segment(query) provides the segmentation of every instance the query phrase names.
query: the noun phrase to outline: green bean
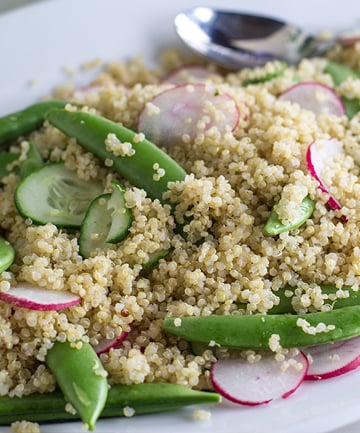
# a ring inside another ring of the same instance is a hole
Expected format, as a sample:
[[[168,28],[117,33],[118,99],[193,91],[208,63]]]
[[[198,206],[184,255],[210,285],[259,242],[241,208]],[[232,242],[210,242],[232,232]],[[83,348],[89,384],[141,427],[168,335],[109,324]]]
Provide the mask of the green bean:
[[[138,136],[135,132],[105,118],[92,114],[80,111],[72,112],[66,110],[54,109],[47,114],[47,119],[55,126],[69,136],[76,138],[83,147],[104,161],[109,160],[113,161],[112,168],[122,176],[129,180],[135,186],[144,189],[152,200],[156,198],[163,202],[163,194],[168,188],[168,182],[181,181],[186,177],[186,171],[158,147],[146,139],[137,142]],[[114,134],[119,141],[130,143],[135,153],[131,156],[117,156],[106,148],[105,142],[109,134]],[[157,171],[163,168],[163,173]]]
[[[12,171],[13,170],[9,170],[9,165],[15,161],[19,158],[19,154],[17,153],[1,153],[0,156],[0,181]]]
[[[36,145],[33,141],[29,141],[29,146],[25,160],[21,161],[20,166],[20,175],[23,179],[37,169],[44,165],[44,162]]]
[[[221,346],[242,349],[269,349],[269,338],[274,334],[280,335],[280,344],[285,348],[308,346],[327,343],[345,339],[360,335],[360,304],[327,312],[319,312],[295,315],[287,314],[266,315],[262,314],[249,315],[199,316],[176,318],[169,317],[164,320],[163,329],[168,332],[189,341],[209,344],[211,341]],[[314,329],[316,333],[313,335]]]
[[[80,417],[90,430],[94,429],[95,424],[103,409],[107,398],[108,388],[106,377],[106,372],[94,350],[89,344],[83,342],[80,349],[71,346],[69,342],[62,343],[57,341],[48,352],[46,358],[46,362],[49,368],[56,378],[57,382],[65,397],[71,404],[79,414]]]
[[[118,417],[124,416],[124,408],[130,408],[135,411],[135,415],[155,413],[174,410],[187,406],[199,404],[221,403],[221,396],[213,392],[196,391],[181,385],[166,383],[145,383],[130,385],[113,385],[109,390],[106,403],[101,414],[101,418]],[[42,394],[38,393],[20,397],[0,397],[0,425],[6,425],[21,419],[34,422],[41,422],[75,420],[80,417],[76,414],[72,414],[65,410],[66,401],[61,391],[57,389],[55,392]]]
[[[3,146],[16,139],[21,136],[24,136],[41,126],[44,121],[45,115],[50,109],[57,108],[63,108],[67,103],[63,101],[52,100],[50,101],[39,102],[20,111],[12,113],[0,118],[0,146]]]
[[[1,237],[0,238],[0,273],[4,271],[10,267],[13,262],[15,257],[15,253],[14,249],[10,243],[5,239]]]
[[[299,207],[297,217],[292,221],[288,223],[282,223],[274,207],[273,208],[269,217],[263,229],[264,234],[271,236],[275,236],[281,233],[290,231],[295,229],[299,227],[304,224],[306,220],[310,218],[314,210],[315,206],[315,202],[307,195],[302,202]]]

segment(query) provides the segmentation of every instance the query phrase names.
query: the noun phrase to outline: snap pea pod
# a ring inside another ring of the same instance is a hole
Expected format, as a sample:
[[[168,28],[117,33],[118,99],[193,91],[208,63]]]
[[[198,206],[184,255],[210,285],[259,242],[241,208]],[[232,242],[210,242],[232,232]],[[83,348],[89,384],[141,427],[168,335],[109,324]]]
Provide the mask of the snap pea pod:
[[[359,74],[348,66],[332,61],[328,61],[324,69],[324,72],[330,74],[334,82],[335,85],[337,86],[350,77],[355,78],[355,79],[360,78],[360,74]]]
[[[191,405],[217,403],[221,403],[221,396],[214,392],[196,391],[181,385],[166,383],[146,383],[130,385],[113,385],[109,390],[106,403],[101,414],[101,418],[119,417],[124,416],[124,410],[127,406],[135,411],[134,415],[157,413],[174,410]],[[57,389],[55,392],[42,394],[38,393],[20,397],[0,397],[0,425],[5,425],[20,420],[25,420],[35,422],[64,421],[72,421],[79,419],[79,415],[70,413],[65,410],[66,401],[61,391]]]
[[[36,146],[36,145],[33,141],[29,141],[29,146],[25,160],[21,161],[20,166],[20,175],[23,179],[37,169],[43,166],[44,162],[39,151]]]
[[[191,342],[207,343],[214,342],[221,346],[242,349],[268,349],[270,336],[277,333],[280,337],[280,344],[285,348],[308,346],[322,344],[345,339],[360,335],[360,305],[355,305],[327,312],[319,312],[295,315],[287,314],[266,315],[260,314],[251,315],[197,316],[177,318],[169,317],[164,320],[163,329],[168,332]],[[323,328],[322,332],[317,332],[313,335],[314,328],[319,329]]]
[[[333,309],[337,309],[356,305],[360,305],[360,290],[356,291],[349,286],[343,286],[341,290],[346,291],[350,294],[346,297],[342,297],[334,299],[331,299],[331,295],[335,295],[338,290],[335,286],[331,285],[321,285],[321,292],[326,295],[330,295],[329,299],[324,299],[324,305],[330,305]],[[288,291],[294,293],[296,287],[289,286],[287,285],[274,293],[279,297],[279,304],[270,309],[266,314],[278,314],[295,313],[292,303],[293,296],[286,296]],[[246,306],[243,303],[242,306]]]
[[[324,72],[330,74],[336,86],[338,86],[344,81],[350,77],[356,79],[360,79],[360,74],[349,67],[345,65],[332,61],[328,61],[324,69]],[[344,104],[345,108],[346,116],[350,119],[356,114],[360,111],[360,100],[356,98],[348,98],[343,96],[341,98]]]
[[[48,112],[46,117],[49,121],[67,135],[75,138],[86,149],[104,161],[113,160],[112,168],[122,176],[127,179],[135,186],[144,189],[150,198],[156,198],[163,202],[163,194],[168,188],[168,182],[181,181],[185,178],[186,174],[183,168],[158,147],[146,139],[138,141],[138,134],[133,131],[107,119],[93,114],[79,111],[72,112],[60,109],[55,109]],[[113,134],[122,142],[130,143],[134,152],[131,156],[117,156],[106,148],[105,142],[109,134]]]
[[[84,423],[88,426],[89,430],[93,430],[96,422],[102,411],[106,402],[108,391],[108,386],[106,377],[106,373],[97,355],[91,345],[83,342],[80,349],[71,346],[70,342],[58,342],[58,340],[48,352],[46,358],[46,362],[49,368],[56,378],[57,382],[67,401],[69,401],[76,410]]]
[[[306,220],[310,218],[314,210],[315,206],[315,202],[307,195],[301,203],[299,207],[297,217],[292,221],[288,223],[282,223],[274,207],[273,208],[267,221],[263,229],[264,234],[271,236],[275,236],[281,233],[290,231],[295,229],[299,227],[304,224]]]
[[[53,100],[49,101],[38,102],[20,111],[12,113],[0,118],[0,146],[3,146],[21,136],[24,136],[41,126],[45,119],[45,115],[50,109],[57,108],[62,108],[67,104],[64,101]]]
[[[5,239],[1,237],[0,238],[0,273],[4,271],[10,267],[13,262],[15,258],[15,251],[11,244]]]
[[[7,153],[1,153],[0,156],[0,181],[12,171],[8,169],[9,165],[18,159],[20,155],[17,153],[9,153],[5,152]]]
[[[241,84],[244,87],[249,86],[247,85],[260,84],[269,81],[275,78],[277,78],[283,75],[288,65],[284,62],[279,62],[277,66],[275,71],[266,73],[263,75],[253,78],[243,80]]]

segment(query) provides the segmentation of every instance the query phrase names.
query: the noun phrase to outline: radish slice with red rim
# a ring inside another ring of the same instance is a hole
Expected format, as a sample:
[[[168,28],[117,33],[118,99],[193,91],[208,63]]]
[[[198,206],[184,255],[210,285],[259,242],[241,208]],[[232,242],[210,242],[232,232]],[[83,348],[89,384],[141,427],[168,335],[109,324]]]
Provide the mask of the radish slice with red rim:
[[[285,90],[279,97],[280,100],[299,104],[301,108],[310,110],[317,115],[322,114],[330,114],[340,116],[345,115],[345,106],[342,100],[333,89],[323,84],[316,82],[308,81],[298,83]]]
[[[360,36],[344,36],[339,38],[338,37],[337,41],[339,44],[345,47],[351,47],[359,43],[360,43]]]
[[[119,336],[112,339],[108,339],[104,338],[99,341],[97,345],[93,346],[93,347],[95,351],[98,355],[108,352],[110,349],[118,347],[126,338],[129,332],[123,331]]]
[[[306,159],[307,167],[310,173],[319,183],[320,189],[324,192],[329,193],[328,187],[324,183],[322,179],[322,174],[326,166],[338,155],[343,153],[343,148],[341,143],[336,138],[331,138],[327,139],[319,139],[312,142],[308,147],[306,155]],[[332,209],[337,210],[341,209],[341,205],[336,198],[331,195],[330,196],[327,203]]]
[[[213,364],[211,368],[211,380],[215,390],[225,398],[236,403],[251,406],[268,403],[275,399],[286,398],[296,391],[303,381],[308,369],[308,361],[306,357],[303,353],[299,352],[293,359],[296,366],[290,365],[283,371],[282,368],[282,362],[276,361],[273,353],[264,354],[259,362],[251,363],[240,357],[235,359],[229,358],[220,360]]]
[[[29,283],[20,283],[18,286],[12,287],[6,292],[0,292],[0,300],[17,307],[35,310],[47,311],[60,310],[67,308],[80,303],[81,299],[79,296],[67,291],[55,290],[51,290],[33,285]]]
[[[194,140],[197,134],[203,133],[214,126],[221,134],[235,129],[239,121],[239,109],[234,99],[229,94],[219,94],[215,91],[208,88],[202,83],[192,84],[180,85],[164,91],[157,95],[147,104],[140,114],[138,121],[138,131],[144,133],[148,139],[157,144],[165,146],[175,143],[181,143],[186,136],[188,140]]]
[[[326,379],[338,376],[354,370],[360,366],[360,337],[356,337],[350,339],[330,344],[325,344],[302,349],[305,354],[309,359],[309,368],[304,380],[311,380]]]
[[[217,77],[221,77],[214,70],[204,66],[196,65],[188,65],[179,68],[171,72],[163,78],[162,83],[172,84],[176,85],[180,85],[190,83],[200,83],[205,81]]]

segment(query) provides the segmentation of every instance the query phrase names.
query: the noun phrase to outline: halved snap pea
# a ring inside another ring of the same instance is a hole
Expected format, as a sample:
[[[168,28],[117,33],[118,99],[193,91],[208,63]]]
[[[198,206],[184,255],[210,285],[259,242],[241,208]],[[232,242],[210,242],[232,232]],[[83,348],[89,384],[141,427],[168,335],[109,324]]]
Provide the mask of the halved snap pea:
[[[2,272],[9,268],[13,262],[15,257],[15,251],[11,244],[5,239],[1,237],[0,238],[0,272]]]
[[[48,352],[46,358],[46,362],[49,368],[54,375],[60,388],[66,399],[75,408],[82,420],[87,425],[90,430],[93,430],[96,422],[100,415],[105,405],[108,393],[107,375],[96,353],[90,344],[83,342],[80,348],[75,348],[68,342],[61,343],[58,340]]]
[[[310,218],[314,210],[315,206],[315,202],[308,196],[306,196],[301,203],[299,207],[297,217],[292,221],[288,223],[282,223],[277,213],[273,207],[270,215],[263,229],[264,234],[271,236],[275,236],[281,233],[293,230],[299,227],[304,224],[306,220]]]

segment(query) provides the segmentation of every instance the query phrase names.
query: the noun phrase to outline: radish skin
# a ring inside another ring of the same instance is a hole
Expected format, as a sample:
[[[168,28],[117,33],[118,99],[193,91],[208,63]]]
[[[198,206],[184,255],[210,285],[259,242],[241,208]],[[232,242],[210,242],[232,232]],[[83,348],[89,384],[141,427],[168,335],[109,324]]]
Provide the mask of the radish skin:
[[[238,106],[233,98],[227,94],[219,94],[208,88],[203,84],[199,83],[175,86],[160,93],[153,98],[144,108],[140,114],[138,121],[137,130],[145,134],[146,138],[155,143],[164,146],[183,142],[185,136],[189,140],[194,140],[198,133],[204,133],[214,126],[219,133],[224,133],[228,130],[234,130],[238,124],[240,115]]]
[[[359,43],[360,43],[360,36],[345,36],[338,38],[337,42],[344,47],[351,47]]]
[[[357,337],[334,343],[310,347],[301,349],[309,359],[309,368],[304,380],[317,380],[333,378],[349,372],[359,367],[360,365],[360,337]]]
[[[299,104],[301,108],[310,110],[317,115],[324,114],[329,114],[339,116],[345,115],[345,106],[342,100],[332,88],[317,82],[307,81],[298,83],[285,90],[279,97],[280,100]]]
[[[327,162],[334,158],[338,155],[343,153],[343,148],[341,143],[333,137],[328,139],[319,139],[312,142],[308,147],[306,155],[306,159],[307,167],[310,173],[319,183],[319,187],[324,193],[329,193],[328,187],[324,183],[322,179],[322,173],[326,166]],[[340,210],[342,206],[334,196],[330,195],[327,202],[329,207],[335,210]],[[344,215],[343,218],[347,218]]]
[[[128,332],[124,331],[119,336],[112,339],[107,339],[105,338],[99,341],[97,345],[93,346],[94,349],[97,354],[98,355],[109,352],[111,350],[110,349],[118,347],[123,341],[127,338]]]
[[[242,357],[222,359],[213,364],[211,368],[211,380],[215,390],[225,398],[235,403],[250,406],[260,405],[269,403],[275,399],[284,398],[288,397],[296,391],[303,381],[308,369],[308,359],[301,351],[293,358],[300,368],[290,366],[284,371],[281,369],[282,363],[275,360],[273,353],[264,354],[259,362],[251,363]]]
[[[67,291],[54,290],[50,290],[27,283],[22,283],[17,286],[12,287],[6,292],[0,292],[0,300],[14,306],[33,310],[48,311],[62,310],[80,303],[81,299],[79,296]]]

